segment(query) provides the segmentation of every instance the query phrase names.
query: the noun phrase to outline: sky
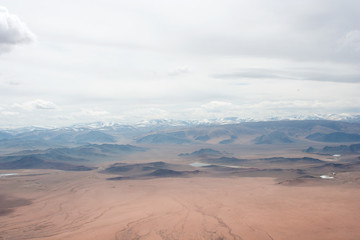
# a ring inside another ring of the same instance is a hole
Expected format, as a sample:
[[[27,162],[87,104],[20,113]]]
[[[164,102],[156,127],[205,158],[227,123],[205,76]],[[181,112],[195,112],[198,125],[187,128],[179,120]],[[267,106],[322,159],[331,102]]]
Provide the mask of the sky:
[[[76,0],[1,0],[0,5],[0,128],[8,128],[30,126],[55,127],[87,122],[106,121],[129,123],[155,119],[199,120],[235,117],[250,120],[319,116],[348,116],[360,114],[360,0],[305,0],[301,1],[285,0],[193,0],[171,1],[151,0]]]

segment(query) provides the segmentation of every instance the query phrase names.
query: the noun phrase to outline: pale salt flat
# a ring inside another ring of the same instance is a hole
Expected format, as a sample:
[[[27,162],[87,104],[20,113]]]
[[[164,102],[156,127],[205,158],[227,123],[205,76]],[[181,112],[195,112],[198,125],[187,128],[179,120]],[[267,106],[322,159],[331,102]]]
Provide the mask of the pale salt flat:
[[[321,175],[320,178],[325,179],[333,179],[334,177],[333,176],[325,175]]]
[[[3,177],[11,176],[18,175],[18,173],[6,173],[4,174],[0,174],[0,178]]]

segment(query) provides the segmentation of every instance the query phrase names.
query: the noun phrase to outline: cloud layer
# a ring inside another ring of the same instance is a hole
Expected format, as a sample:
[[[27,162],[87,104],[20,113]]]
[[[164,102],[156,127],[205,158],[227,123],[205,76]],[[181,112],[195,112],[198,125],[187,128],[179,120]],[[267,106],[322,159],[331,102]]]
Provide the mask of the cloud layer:
[[[97,1],[79,0],[46,1],[42,0],[3,0],[2,4],[10,10],[0,7],[0,52],[8,51],[13,47],[34,41],[35,36],[21,20],[25,21],[37,35],[40,40],[32,47],[18,47],[17,51],[0,55],[0,126],[31,124],[62,125],[77,122],[115,119],[128,122],[146,120],[154,118],[191,119],[200,119],[237,117],[258,120],[280,116],[326,114],[360,114],[360,0],[287,0],[222,0],[175,0],[171,1],[157,0],[118,1],[112,0]]]
[[[28,111],[39,110],[44,110],[55,109],[56,107],[56,106],[53,102],[40,99],[36,99],[36,100],[29,101],[21,103],[17,103],[13,104],[13,107]]]

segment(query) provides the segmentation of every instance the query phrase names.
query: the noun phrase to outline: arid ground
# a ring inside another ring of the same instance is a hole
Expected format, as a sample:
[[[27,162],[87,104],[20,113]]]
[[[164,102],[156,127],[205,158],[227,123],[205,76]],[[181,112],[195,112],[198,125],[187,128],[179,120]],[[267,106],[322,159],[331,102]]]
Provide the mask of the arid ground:
[[[168,239],[236,239],[251,240],[272,239],[276,240],[333,239],[360,239],[360,190],[357,183],[335,183],[330,178],[314,182],[295,184],[279,184],[274,178],[246,177],[221,177],[161,178],[112,181],[106,180],[109,176],[96,171],[72,172],[53,170],[20,170],[18,175],[0,178],[1,195],[0,200],[0,239],[18,240],[23,239]],[[343,176],[349,179],[352,176]]]

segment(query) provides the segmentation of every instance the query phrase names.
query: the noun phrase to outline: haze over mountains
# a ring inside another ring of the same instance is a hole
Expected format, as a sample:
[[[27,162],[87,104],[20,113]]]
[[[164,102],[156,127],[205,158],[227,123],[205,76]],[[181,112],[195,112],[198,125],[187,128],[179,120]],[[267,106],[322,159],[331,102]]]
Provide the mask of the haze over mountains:
[[[41,168],[72,169],[68,167],[55,167],[51,165],[61,162],[68,164],[95,166],[104,161],[111,161],[131,159],[132,155],[141,162],[145,162],[149,159],[156,159],[156,151],[163,150],[165,146],[171,146],[172,155],[160,156],[161,160],[169,157],[188,159],[197,159],[205,163],[225,165],[243,165],[247,167],[255,167],[259,165],[283,164],[294,163],[319,163],[320,160],[305,157],[297,158],[283,158],[283,156],[268,156],[276,158],[266,158],[242,159],[240,155],[248,155],[251,148],[254,155],[258,149],[273,149],[290,148],[299,149],[295,153],[300,154],[304,152],[310,154],[358,154],[357,146],[360,139],[360,123],[354,122],[345,122],[322,120],[285,120],[283,121],[253,122],[220,125],[214,124],[181,124],[175,125],[162,122],[145,126],[127,126],[114,124],[109,126],[85,126],[69,128],[41,129],[4,130],[0,132],[0,149],[1,153],[0,160],[0,169],[15,169],[28,164],[30,169],[38,165]],[[195,149],[191,152],[184,152],[180,149]],[[338,143],[351,143],[346,147]],[[243,154],[240,149],[245,149]],[[328,147],[329,143],[334,144]]]
[[[356,189],[360,183],[360,123],[352,122],[321,120],[285,120],[283,121],[249,122],[230,124],[198,124],[192,123],[172,124],[162,121],[144,125],[95,124],[52,129],[37,128],[4,130],[0,132],[0,186],[5,192],[0,197],[0,217],[6,218],[8,224],[0,224],[0,235],[10,239],[26,239],[30,237],[44,239],[61,239],[64,233],[68,239],[91,239],[99,233],[105,239],[159,239],[172,239],[176,236],[189,236],[180,239],[196,239],[192,233],[201,234],[201,239],[276,239],[268,236],[284,236],[284,230],[272,226],[273,218],[290,212],[300,219],[315,213],[318,217],[336,216],[345,202],[347,206],[358,206]],[[340,235],[350,234],[330,223],[314,219],[316,228],[333,229],[332,233]],[[264,223],[263,230],[254,231],[256,225],[268,210],[256,211],[260,207],[276,209],[269,220]],[[251,209],[247,218],[241,219],[251,225],[239,225],[239,202],[242,198],[241,209]],[[354,219],[343,213],[341,220],[346,222],[354,236],[360,236],[356,226],[349,226]],[[308,234],[308,230],[298,230],[299,225],[283,221],[283,217],[276,220],[294,231]],[[321,211],[309,205],[308,200],[315,206],[327,206],[337,210]],[[328,196],[329,191],[339,200],[327,202],[324,196]],[[307,220],[303,224],[310,230],[315,226]],[[28,230],[26,234],[18,230],[26,224]],[[302,206],[301,211],[294,207],[294,202]],[[9,199],[13,199],[20,204],[9,204]],[[33,218],[34,210],[41,218]],[[143,231],[148,231],[150,235],[141,235]],[[216,230],[209,234],[208,227]],[[234,216],[228,216],[232,212],[237,212]],[[356,207],[349,207],[356,213]],[[292,239],[299,239],[290,234]],[[290,197],[300,195],[295,199]]]
[[[359,124],[356,122],[343,122],[323,120],[309,120],[297,121],[283,120],[283,121],[249,122],[222,125],[214,124],[198,124],[194,123],[170,124],[166,122],[157,123],[144,126],[135,126],[115,124],[109,126],[105,125],[93,126],[93,125],[77,127],[48,129],[39,128],[3,130],[0,131],[0,140],[3,147],[10,148],[22,147],[31,148],[35,148],[42,145],[45,147],[51,145],[57,146],[66,145],[80,145],[96,143],[113,143],[121,141],[126,142],[149,143],[170,144],[183,144],[196,142],[201,143],[209,143],[230,144],[239,141],[246,136],[257,136],[250,140],[257,144],[289,143],[300,140],[306,141],[327,142],[355,142],[360,140],[359,129]]]

